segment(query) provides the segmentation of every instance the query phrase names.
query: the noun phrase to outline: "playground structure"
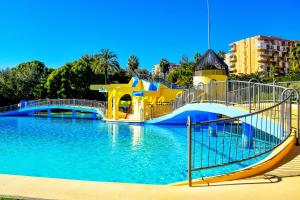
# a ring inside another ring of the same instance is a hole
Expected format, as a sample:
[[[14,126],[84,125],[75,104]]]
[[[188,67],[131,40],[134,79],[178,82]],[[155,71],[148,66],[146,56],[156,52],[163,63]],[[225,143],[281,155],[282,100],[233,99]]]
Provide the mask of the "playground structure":
[[[136,77],[133,77],[128,84],[121,84],[99,85],[91,85],[91,90],[98,91],[102,93],[106,93],[107,97],[107,111],[106,120],[120,121],[143,122],[148,119],[161,116],[168,113],[172,111],[172,102],[184,91],[181,89],[176,89],[170,88],[165,85],[161,83],[151,83],[145,80],[142,80]]]

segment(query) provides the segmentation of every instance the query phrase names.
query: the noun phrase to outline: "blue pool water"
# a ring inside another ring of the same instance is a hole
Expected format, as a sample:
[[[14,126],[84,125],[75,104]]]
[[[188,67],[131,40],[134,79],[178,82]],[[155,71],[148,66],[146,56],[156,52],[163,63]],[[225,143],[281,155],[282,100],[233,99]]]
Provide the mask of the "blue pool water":
[[[0,118],[0,173],[7,174],[85,180],[109,182],[120,182],[154,184],[166,184],[187,180],[187,151],[186,130],[186,126],[162,126],[114,123],[107,123],[100,121],[78,119],[74,120],[70,119],[56,119],[25,117],[10,117],[6,118]],[[218,170],[208,170],[201,172],[201,176],[214,175],[231,171],[247,166],[258,160],[243,164],[239,164],[224,168],[218,168]]]

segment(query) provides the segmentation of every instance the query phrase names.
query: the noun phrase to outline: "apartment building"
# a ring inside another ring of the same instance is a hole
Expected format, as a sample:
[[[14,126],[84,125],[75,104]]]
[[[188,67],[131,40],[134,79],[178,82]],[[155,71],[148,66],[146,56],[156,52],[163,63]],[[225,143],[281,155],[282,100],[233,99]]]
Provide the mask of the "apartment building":
[[[296,40],[289,40],[271,36],[256,36],[244,39],[230,44],[230,52],[226,56],[225,62],[229,65],[229,70],[234,73],[240,73],[247,74],[265,71],[270,71],[271,66],[275,66],[277,70],[277,73],[283,75],[288,73],[290,60],[289,56],[290,48],[295,44]]]

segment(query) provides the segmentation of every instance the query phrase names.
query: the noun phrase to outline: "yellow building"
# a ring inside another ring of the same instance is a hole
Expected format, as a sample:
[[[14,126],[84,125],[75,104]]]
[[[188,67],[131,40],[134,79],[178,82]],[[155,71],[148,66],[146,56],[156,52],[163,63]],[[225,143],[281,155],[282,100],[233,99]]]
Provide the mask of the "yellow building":
[[[120,120],[141,122],[145,120],[160,116],[169,113],[172,109],[172,101],[174,101],[178,95],[182,93],[182,90],[178,89],[172,89],[162,84],[158,83],[153,83],[133,77],[128,84],[121,84],[99,85],[91,85],[91,90],[95,90],[101,92],[106,92],[108,96],[107,107],[106,120]]]
[[[229,66],[231,72],[235,73],[239,73],[248,74],[266,71],[269,71],[271,66],[275,66],[278,74],[284,74],[288,73],[289,67],[289,55],[290,49],[296,42],[292,40],[288,40],[276,37],[266,36],[255,36],[253,37],[244,39],[230,44],[231,47],[230,52],[226,56],[226,62]]]

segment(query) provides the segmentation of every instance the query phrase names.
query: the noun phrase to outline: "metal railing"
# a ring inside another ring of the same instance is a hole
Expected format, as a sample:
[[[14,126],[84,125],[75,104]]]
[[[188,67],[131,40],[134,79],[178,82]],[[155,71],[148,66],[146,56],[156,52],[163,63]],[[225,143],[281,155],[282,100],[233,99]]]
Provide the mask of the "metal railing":
[[[164,104],[159,104],[155,106],[151,105],[147,105],[145,108],[145,110],[149,110],[149,114],[144,117],[147,119],[151,119],[163,116],[164,115],[168,114],[173,111],[173,107],[172,103],[162,103]]]
[[[8,112],[14,110],[18,110],[19,108],[19,104],[15,104],[11,105],[2,107],[0,107],[0,113],[3,113]]]
[[[42,100],[37,100],[21,102],[18,104],[13,105],[4,107],[0,107],[0,113],[3,113],[18,110],[26,109],[43,106],[71,106],[89,108],[93,108],[97,110],[104,116],[106,116],[107,106],[107,104],[108,103],[94,100],[65,99],[44,99]]]
[[[153,108],[150,106],[146,106],[145,109],[149,115],[146,119],[150,119],[162,116],[167,114],[188,104],[195,103],[216,103],[228,105],[239,106],[244,108],[248,108],[249,112],[253,112],[267,108],[280,102],[281,93],[287,88],[279,85],[269,84],[265,84],[259,83],[256,79],[252,79],[249,81],[239,81],[235,80],[221,81],[212,81],[207,84],[200,84],[194,87],[189,88],[184,90],[182,94],[178,95],[175,101],[168,103],[168,105],[157,106],[157,108]]]
[[[230,80],[226,81],[212,81],[207,84],[200,84],[192,88],[186,90],[180,95],[176,99],[173,103],[173,110],[177,109],[187,104],[192,103],[203,103],[207,102],[212,103],[219,103],[229,105],[238,105],[249,108],[249,112],[257,111],[275,104],[280,102],[281,93],[287,88],[278,85],[262,84],[257,82],[253,80],[249,81],[243,81]]]
[[[275,82],[275,80],[273,84],[280,85],[284,87],[298,89],[296,90],[300,91],[300,81],[293,81],[279,82]]]
[[[279,86],[251,82],[229,81],[223,85],[217,82],[206,85],[198,86],[196,90],[191,93],[194,94],[201,90],[205,93],[210,90],[216,90],[203,99],[204,101],[213,102],[224,103],[228,105],[241,105],[249,108],[249,113],[241,116],[220,119],[198,123],[192,123],[190,116],[187,123],[188,145],[188,181],[190,186],[192,186],[192,173],[208,169],[222,167],[251,160],[268,154],[285,141],[290,135],[293,129],[295,132],[297,140],[297,145],[299,145],[299,94],[297,90],[293,89],[289,89]],[[292,113],[292,104],[295,99],[297,113],[294,120]],[[184,94],[188,102],[194,102]],[[191,94],[190,90],[187,94]]]

